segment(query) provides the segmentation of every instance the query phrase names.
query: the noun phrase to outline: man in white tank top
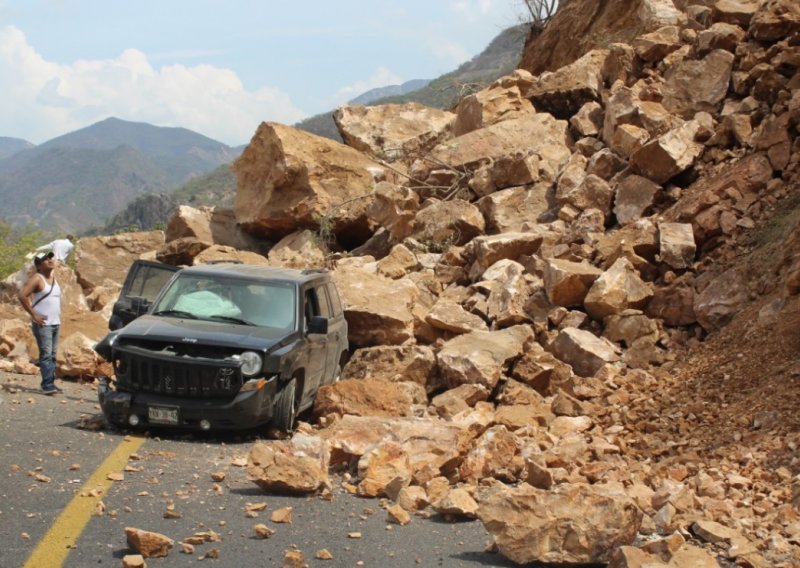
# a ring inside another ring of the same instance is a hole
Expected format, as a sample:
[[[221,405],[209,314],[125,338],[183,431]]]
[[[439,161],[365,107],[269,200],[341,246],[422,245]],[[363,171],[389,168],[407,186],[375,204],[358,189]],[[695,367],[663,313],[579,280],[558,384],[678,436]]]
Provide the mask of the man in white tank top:
[[[18,299],[25,310],[30,314],[32,321],[32,330],[39,349],[39,363],[41,374],[41,386],[42,392],[49,395],[58,393],[62,390],[55,385],[55,364],[60,324],[61,302],[61,289],[55,278],[55,261],[53,252],[39,254],[33,258],[37,272],[30,277],[18,295]]]

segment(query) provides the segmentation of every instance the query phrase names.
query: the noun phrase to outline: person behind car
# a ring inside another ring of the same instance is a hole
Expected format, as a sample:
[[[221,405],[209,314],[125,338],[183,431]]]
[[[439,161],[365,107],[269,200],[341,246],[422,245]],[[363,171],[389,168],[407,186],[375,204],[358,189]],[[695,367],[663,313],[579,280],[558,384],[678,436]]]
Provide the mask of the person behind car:
[[[39,364],[41,375],[41,392],[50,395],[62,392],[60,388],[55,385],[55,363],[60,326],[61,300],[61,288],[55,278],[55,254],[51,251],[34,256],[34,264],[36,271],[28,280],[18,294],[18,298],[22,306],[31,317],[33,334],[36,340],[39,352]]]
[[[74,237],[72,234],[68,234],[64,239],[57,239],[47,244],[41,246],[36,249],[36,252],[46,252],[51,251],[54,255],[56,260],[60,262],[65,262],[74,248]]]

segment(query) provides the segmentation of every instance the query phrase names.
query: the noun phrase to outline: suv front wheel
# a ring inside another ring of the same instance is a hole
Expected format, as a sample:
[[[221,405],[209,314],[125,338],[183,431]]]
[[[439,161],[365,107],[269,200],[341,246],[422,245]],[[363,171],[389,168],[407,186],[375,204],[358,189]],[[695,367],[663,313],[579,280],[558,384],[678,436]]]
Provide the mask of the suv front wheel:
[[[297,402],[296,398],[297,382],[297,378],[291,378],[277,394],[275,400],[273,419],[272,425],[282,432],[289,433],[293,431],[297,413]]]

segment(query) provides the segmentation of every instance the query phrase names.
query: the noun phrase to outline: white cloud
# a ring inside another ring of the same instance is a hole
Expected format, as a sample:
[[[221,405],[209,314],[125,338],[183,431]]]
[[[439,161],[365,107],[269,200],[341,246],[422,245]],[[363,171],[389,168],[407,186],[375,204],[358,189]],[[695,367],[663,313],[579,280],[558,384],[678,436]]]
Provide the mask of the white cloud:
[[[46,61],[29,45],[23,32],[12,26],[0,27],[0,89],[4,94],[0,101],[0,135],[23,138],[39,143],[112,116],[126,120],[146,122],[160,126],[182,126],[231,145],[246,143],[263,119],[291,124],[305,117],[305,113],[294,105],[287,94],[275,88],[263,87],[254,91],[247,91],[234,71],[206,65],[188,67],[183,65],[165,65],[159,68],[153,67],[145,54],[138,50],[128,49],[114,59],[79,60],[65,66]]]
[[[367,91],[373,89],[393,85],[401,84],[404,80],[383,66],[379,66],[368,79],[357,82],[339,89],[336,94],[332,106],[338,107],[357,97]]]

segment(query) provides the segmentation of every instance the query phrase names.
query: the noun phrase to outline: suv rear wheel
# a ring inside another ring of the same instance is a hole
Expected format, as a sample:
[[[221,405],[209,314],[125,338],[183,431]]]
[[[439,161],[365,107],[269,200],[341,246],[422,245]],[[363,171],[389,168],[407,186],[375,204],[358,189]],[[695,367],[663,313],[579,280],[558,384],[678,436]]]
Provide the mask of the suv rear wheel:
[[[273,419],[273,426],[282,432],[289,433],[293,431],[297,413],[297,402],[296,398],[297,382],[297,378],[293,378],[286,383],[276,396]]]

